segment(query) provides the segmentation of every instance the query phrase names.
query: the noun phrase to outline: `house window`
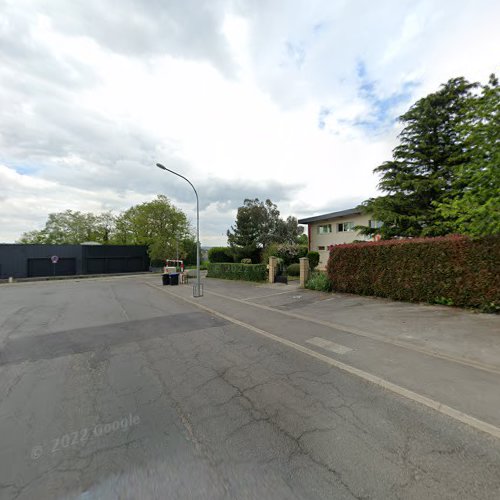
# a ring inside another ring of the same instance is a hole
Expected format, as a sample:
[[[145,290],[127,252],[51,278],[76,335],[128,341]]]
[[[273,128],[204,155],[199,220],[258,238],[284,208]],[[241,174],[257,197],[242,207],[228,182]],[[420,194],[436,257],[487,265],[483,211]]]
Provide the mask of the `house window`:
[[[332,232],[332,228],[331,224],[325,224],[327,225],[322,225],[318,226],[317,231],[318,234],[325,234],[330,233]]]
[[[383,224],[381,221],[373,220],[369,220],[369,225],[368,223],[369,228],[376,229],[377,229],[381,228]]]
[[[338,223],[337,226],[337,232],[346,232],[353,231],[354,229],[355,224],[352,222],[345,222],[343,223]]]
[[[325,250],[325,246],[318,246],[318,250],[320,251]]]

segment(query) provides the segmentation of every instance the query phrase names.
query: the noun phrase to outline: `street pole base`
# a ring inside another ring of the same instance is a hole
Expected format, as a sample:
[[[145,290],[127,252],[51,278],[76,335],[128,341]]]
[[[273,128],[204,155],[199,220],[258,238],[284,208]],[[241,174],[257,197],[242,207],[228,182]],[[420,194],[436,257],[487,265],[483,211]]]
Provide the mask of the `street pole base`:
[[[202,297],[203,295],[203,284],[199,283],[201,284],[197,284],[193,285],[193,297]]]

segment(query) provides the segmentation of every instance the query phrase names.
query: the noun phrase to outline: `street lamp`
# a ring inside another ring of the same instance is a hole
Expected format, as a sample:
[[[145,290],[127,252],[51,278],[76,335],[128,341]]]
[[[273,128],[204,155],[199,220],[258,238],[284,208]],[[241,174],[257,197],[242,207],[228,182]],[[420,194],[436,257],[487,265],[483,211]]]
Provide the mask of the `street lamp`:
[[[197,249],[196,253],[197,269],[197,282],[193,289],[193,297],[199,297],[203,295],[202,287],[200,281],[200,253],[199,230],[199,201],[198,194],[195,188],[191,182],[187,178],[176,172],[167,168],[163,165],[159,163],[156,163],[156,166],[161,169],[169,172],[183,179],[188,182],[193,189],[196,196],[196,200],[197,220],[197,238],[196,245]]]

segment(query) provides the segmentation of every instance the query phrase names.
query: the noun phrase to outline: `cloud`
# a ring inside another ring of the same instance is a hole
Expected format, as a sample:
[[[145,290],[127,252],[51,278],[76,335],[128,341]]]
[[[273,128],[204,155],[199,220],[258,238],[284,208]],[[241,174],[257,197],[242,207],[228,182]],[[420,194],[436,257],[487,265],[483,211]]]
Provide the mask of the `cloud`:
[[[469,2],[419,0],[398,2],[288,1],[284,3],[243,0],[190,0],[154,1],[125,0],[114,7],[97,0],[83,2],[0,0],[0,203],[0,241],[12,241],[24,231],[43,225],[48,213],[68,208],[85,211],[121,210],[164,193],[193,218],[194,196],[185,182],[158,170],[154,165],[158,161],[192,179],[200,194],[203,244],[223,243],[225,233],[245,197],[271,198],[285,215],[303,216],[351,207],[378,192],[373,168],[389,158],[400,128],[395,120],[413,101],[436,89],[449,78],[462,75],[471,80],[485,80],[498,63],[490,48],[500,44],[495,22],[500,10],[497,1],[483,0],[481,9]]]
[[[11,40],[16,40],[19,35],[25,36],[31,31],[33,24],[44,24],[47,29],[52,28],[54,32],[71,37],[77,37],[95,41],[100,47],[128,57],[147,58],[165,54],[181,58],[208,61],[228,76],[234,71],[226,39],[221,31],[228,2],[224,0],[212,0],[208,2],[200,2],[196,0],[188,0],[165,2],[161,0],[151,0],[146,3],[140,0],[124,0],[115,4],[106,4],[98,0],[88,0],[84,2],[68,2],[64,0],[49,0],[39,3],[23,0],[7,3],[6,23],[16,34]]]

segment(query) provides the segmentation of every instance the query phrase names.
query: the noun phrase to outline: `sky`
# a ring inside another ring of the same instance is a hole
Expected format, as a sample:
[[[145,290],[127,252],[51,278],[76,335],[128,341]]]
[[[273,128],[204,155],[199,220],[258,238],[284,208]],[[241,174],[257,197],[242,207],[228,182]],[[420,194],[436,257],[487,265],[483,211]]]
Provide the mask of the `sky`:
[[[271,199],[285,216],[304,217],[353,207],[369,197],[379,195],[374,168],[390,158],[401,126],[396,119],[416,101],[450,79],[461,75],[471,81],[486,82],[490,73],[499,73],[500,7],[498,0],[231,0],[122,0],[118,2],[98,0],[0,0],[0,242],[14,242],[26,231],[42,228],[49,214],[69,209],[87,212],[120,211],[164,193],[195,222],[195,198],[187,182],[155,167],[157,161],[189,178],[199,192],[201,243],[207,247],[226,243],[226,233],[245,198]]]

